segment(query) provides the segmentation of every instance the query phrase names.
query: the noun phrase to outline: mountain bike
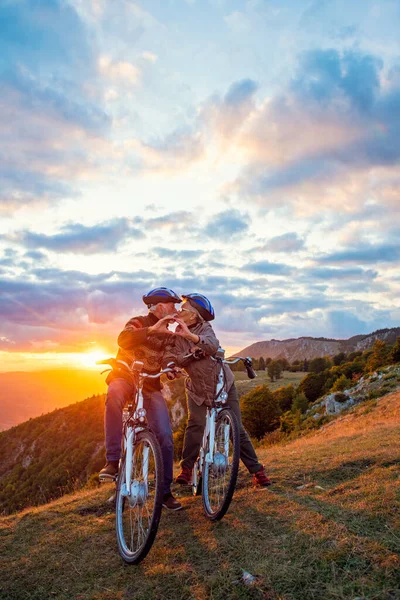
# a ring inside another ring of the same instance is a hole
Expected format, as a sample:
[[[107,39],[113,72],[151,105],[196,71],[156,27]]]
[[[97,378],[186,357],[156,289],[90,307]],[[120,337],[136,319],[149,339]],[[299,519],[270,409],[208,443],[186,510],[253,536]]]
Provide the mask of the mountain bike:
[[[253,379],[256,375],[250,358],[238,357],[230,361],[224,359],[224,349],[219,349],[215,356],[211,358],[219,364],[219,370],[214,400],[211,406],[207,406],[206,423],[198,458],[194,466],[192,476],[192,490],[194,495],[198,495],[201,489],[203,507],[205,514],[210,520],[215,521],[222,519],[228,509],[233,496],[238,473],[240,450],[239,425],[235,415],[226,403],[228,395],[224,389],[225,380],[223,364],[235,364],[240,361],[244,363],[249,378]],[[194,360],[202,358],[202,353],[197,350],[185,356]]]
[[[135,396],[130,399],[123,411],[122,451],[116,483],[116,533],[119,553],[127,564],[138,564],[148,553],[156,537],[162,509],[164,475],[161,449],[158,441],[153,432],[147,427],[146,410],[143,406],[143,386],[145,379],[155,379],[165,373],[176,372],[176,369],[169,367],[155,374],[143,373],[143,363],[135,360],[131,367],[124,361],[111,358],[96,363],[110,365],[111,369],[119,373],[123,370],[125,375],[131,379],[136,389]]]

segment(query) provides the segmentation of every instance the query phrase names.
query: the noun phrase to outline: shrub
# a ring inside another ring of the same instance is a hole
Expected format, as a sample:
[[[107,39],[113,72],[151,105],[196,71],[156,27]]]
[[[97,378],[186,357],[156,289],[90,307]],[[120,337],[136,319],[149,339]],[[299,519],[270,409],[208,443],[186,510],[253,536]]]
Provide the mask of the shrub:
[[[351,381],[344,375],[343,375],[337,379],[331,388],[333,392],[338,391],[342,391],[349,388],[351,385]]]
[[[340,392],[336,394],[335,393],[334,400],[337,402],[342,403],[346,402],[349,398],[347,395],[341,392]]]

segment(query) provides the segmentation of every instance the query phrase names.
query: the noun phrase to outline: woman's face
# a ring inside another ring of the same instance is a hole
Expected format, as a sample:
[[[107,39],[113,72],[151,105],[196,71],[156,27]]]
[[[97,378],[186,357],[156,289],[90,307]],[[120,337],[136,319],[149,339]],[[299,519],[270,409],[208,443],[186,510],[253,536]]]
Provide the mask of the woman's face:
[[[190,325],[196,323],[197,319],[197,314],[193,310],[191,306],[188,302],[184,302],[180,309],[178,314],[180,319],[187,325]]]

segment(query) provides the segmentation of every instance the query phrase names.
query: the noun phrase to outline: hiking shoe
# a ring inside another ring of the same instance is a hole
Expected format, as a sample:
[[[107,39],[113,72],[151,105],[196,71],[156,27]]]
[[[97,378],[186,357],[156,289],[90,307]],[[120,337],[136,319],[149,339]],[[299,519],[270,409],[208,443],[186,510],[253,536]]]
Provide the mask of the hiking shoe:
[[[253,484],[256,486],[262,487],[266,487],[272,484],[271,480],[266,476],[265,472],[264,467],[261,467],[257,472],[253,474]]]
[[[111,481],[115,481],[116,477],[118,473],[119,463],[118,459],[117,461],[107,461],[106,465],[103,467],[99,473],[99,480],[104,482]]]
[[[183,508],[182,504],[175,499],[171,492],[164,494],[164,496],[162,506],[167,509],[173,511],[178,511],[182,509],[184,509]]]
[[[185,466],[182,466],[181,470],[177,477],[176,478],[175,482],[179,484],[187,485],[191,485],[192,481],[192,469],[189,468]]]

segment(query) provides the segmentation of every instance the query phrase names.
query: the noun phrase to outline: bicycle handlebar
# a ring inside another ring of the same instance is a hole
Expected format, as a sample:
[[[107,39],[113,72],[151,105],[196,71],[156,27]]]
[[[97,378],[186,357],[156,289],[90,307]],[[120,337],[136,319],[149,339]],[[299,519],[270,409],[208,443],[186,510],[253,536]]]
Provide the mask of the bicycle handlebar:
[[[131,368],[126,362],[119,359],[109,358],[110,359],[105,359],[97,361],[96,360],[96,364],[103,365],[110,365],[112,369],[118,369],[120,364],[132,374],[135,373],[135,369]],[[167,367],[159,372],[152,374],[146,373],[139,370],[137,371],[140,376],[141,377],[154,379],[159,377],[163,374],[171,372],[175,373],[179,370],[175,367],[171,367]]]
[[[247,373],[249,379],[253,379],[257,376],[252,366],[252,361],[250,357],[237,357],[232,360],[221,359],[223,363],[224,363],[229,365],[239,363],[237,362],[242,361],[246,369]],[[206,356],[202,350],[196,350],[193,352],[188,354],[183,357],[185,359],[192,358],[198,360]],[[216,362],[217,359],[210,355],[210,358]]]

